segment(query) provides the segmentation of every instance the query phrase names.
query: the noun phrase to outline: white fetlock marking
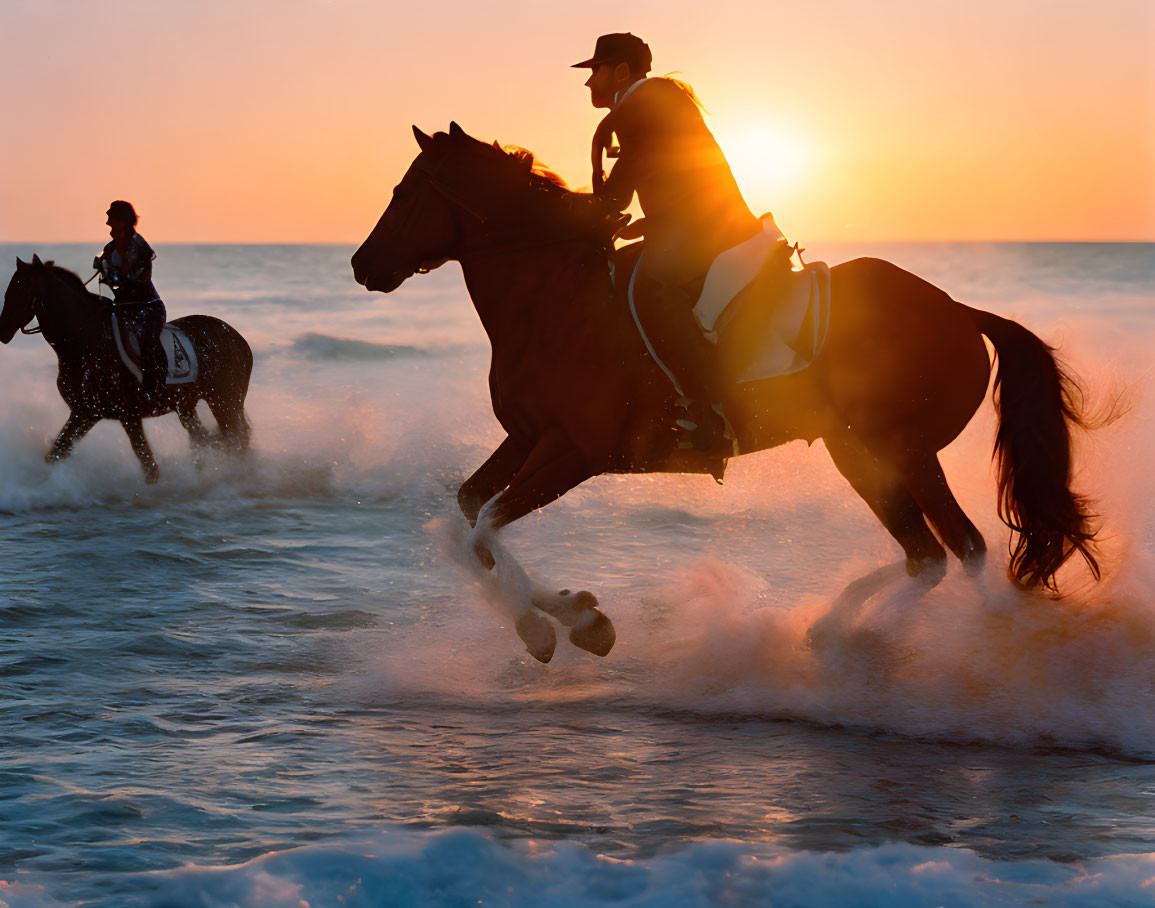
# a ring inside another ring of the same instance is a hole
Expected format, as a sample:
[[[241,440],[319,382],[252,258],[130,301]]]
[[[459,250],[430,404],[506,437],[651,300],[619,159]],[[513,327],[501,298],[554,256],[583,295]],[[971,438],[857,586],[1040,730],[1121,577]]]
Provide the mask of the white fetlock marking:
[[[492,604],[515,619],[534,611],[532,600],[533,584],[523,568],[501,543],[497,531],[493,527],[498,496],[494,496],[480,509],[475,525],[467,539],[466,551],[462,553],[464,563],[469,566],[477,587],[484,597]],[[493,556],[495,563],[491,571],[481,564],[476,553],[479,548],[484,548]]]
[[[493,528],[496,509],[496,503],[500,493],[486,502],[479,511],[475,524],[471,532],[469,540],[470,552],[475,551],[479,546],[489,548],[496,543],[496,532]]]
[[[550,615],[567,627],[579,626],[583,627],[594,619],[593,610],[585,600],[588,595],[581,592],[562,591],[556,592],[543,586],[535,584],[531,599],[534,606]]]

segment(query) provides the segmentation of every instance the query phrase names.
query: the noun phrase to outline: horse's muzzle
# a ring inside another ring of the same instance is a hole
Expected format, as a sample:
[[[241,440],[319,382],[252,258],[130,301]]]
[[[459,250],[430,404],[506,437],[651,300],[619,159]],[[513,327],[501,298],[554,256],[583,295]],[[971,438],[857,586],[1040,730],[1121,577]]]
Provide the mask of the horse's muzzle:
[[[366,289],[372,292],[388,293],[398,288],[409,275],[397,272],[392,272],[385,275],[371,274],[367,275],[364,280],[360,281]]]
[[[368,277],[367,270],[364,265],[364,260],[359,250],[352,256],[351,263],[355,280],[358,284],[365,285]]]
[[[391,271],[379,268],[374,268],[367,264],[367,259],[358,253],[354,255],[351,262],[355,280],[369,291],[388,293],[397,288],[413,273],[395,270]]]

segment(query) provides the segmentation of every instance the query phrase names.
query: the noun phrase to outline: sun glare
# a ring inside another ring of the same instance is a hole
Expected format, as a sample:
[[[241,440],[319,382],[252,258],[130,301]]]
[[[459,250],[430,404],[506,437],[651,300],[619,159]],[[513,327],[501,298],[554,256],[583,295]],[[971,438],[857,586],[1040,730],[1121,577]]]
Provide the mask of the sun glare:
[[[736,124],[732,127],[715,123],[711,127],[752,210],[757,214],[774,210],[774,206],[781,203],[784,197],[797,195],[814,164],[814,144],[800,133],[780,125],[761,123]]]

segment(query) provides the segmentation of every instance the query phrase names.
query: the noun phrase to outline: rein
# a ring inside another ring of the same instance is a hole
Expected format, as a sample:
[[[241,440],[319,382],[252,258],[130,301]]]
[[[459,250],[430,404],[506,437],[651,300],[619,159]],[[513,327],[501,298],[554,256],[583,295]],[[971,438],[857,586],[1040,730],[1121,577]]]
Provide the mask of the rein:
[[[40,293],[39,281],[37,280],[31,301],[33,316],[37,323],[35,328],[29,328],[27,324],[20,328],[21,333],[27,335],[33,335],[42,333],[43,329],[39,323],[40,311],[42,304]]]

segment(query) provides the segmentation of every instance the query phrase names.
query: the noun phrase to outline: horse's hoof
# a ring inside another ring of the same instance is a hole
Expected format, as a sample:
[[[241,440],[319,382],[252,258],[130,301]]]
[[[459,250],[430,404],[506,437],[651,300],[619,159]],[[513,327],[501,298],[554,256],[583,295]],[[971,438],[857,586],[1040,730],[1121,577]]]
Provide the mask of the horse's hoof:
[[[928,556],[919,559],[907,558],[906,567],[908,575],[930,586],[937,585],[945,576],[947,568],[946,557],[939,557]]]
[[[473,548],[474,553],[483,567],[487,570],[493,570],[496,564],[496,561],[491,551],[485,546],[477,543]]]
[[[556,636],[552,625],[546,617],[535,612],[527,612],[518,619],[515,625],[517,633],[526,646],[528,651],[534,658],[543,663],[548,663],[552,658],[556,645]]]
[[[979,536],[977,539],[968,539],[965,551],[960,559],[967,575],[973,578],[982,574],[985,566],[986,544]]]
[[[574,608],[584,611],[597,608],[598,604],[598,600],[596,596],[590,592],[582,590],[574,594]],[[568,591],[563,591],[563,593],[568,593]]]
[[[569,633],[569,640],[576,646],[597,656],[604,657],[610,652],[616,641],[616,632],[610,619],[597,609],[592,607],[587,609]]]
[[[985,550],[975,553],[971,553],[962,559],[962,564],[967,575],[972,578],[980,576],[983,572],[985,565]]]

